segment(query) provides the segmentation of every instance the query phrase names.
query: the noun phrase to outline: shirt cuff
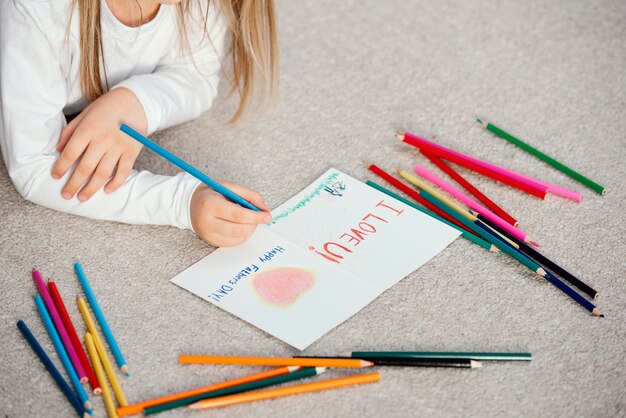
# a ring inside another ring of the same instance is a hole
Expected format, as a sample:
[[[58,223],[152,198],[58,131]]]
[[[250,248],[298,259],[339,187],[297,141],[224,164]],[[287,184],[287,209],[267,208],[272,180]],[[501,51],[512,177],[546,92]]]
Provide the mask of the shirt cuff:
[[[161,109],[151,97],[147,88],[143,85],[142,81],[143,75],[136,75],[138,76],[133,76],[121,82],[112,88],[111,90],[121,87],[128,89],[137,97],[143,108],[147,121],[147,136],[158,130],[161,123],[162,115]]]
[[[196,189],[202,182],[198,180],[194,177],[186,173],[184,173],[184,182],[181,182],[182,191],[180,200],[179,213],[178,217],[180,224],[176,226],[182,229],[187,229],[195,232],[192,226],[190,208],[191,204],[191,200]]]

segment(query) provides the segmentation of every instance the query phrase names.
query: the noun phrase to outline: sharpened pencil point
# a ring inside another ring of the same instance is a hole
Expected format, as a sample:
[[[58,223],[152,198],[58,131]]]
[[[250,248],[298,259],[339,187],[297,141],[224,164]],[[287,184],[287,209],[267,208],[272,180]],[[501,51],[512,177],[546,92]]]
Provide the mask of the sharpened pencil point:
[[[369,367],[374,366],[374,362],[364,360],[360,360],[360,363],[361,367]]]
[[[341,357],[351,357],[352,353],[350,352],[342,352],[344,353],[339,353],[338,356]]]
[[[368,167],[370,167],[372,165],[369,161],[363,160],[361,161]]]
[[[600,310],[601,309],[595,308],[592,310],[592,314],[598,316],[604,317],[604,316]]]
[[[535,241],[531,240],[530,242],[533,246],[538,247],[540,247],[540,244]]]
[[[541,267],[536,270],[536,272],[537,274],[543,277],[545,277],[547,275],[546,271],[542,268]]]
[[[402,140],[404,139],[405,133],[406,132],[401,131],[397,131],[395,135],[397,139]]]
[[[496,246],[492,244],[490,247],[490,252],[498,253],[502,253],[501,252]]]
[[[471,360],[470,363],[470,367],[473,368],[479,368],[483,367],[483,366],[482,362],[474,360]]]
[[[289,372],[293,372],[298,370],[301,369],[301,366],[288,366],[288,368]]]
[[[315,368],[317,375],[321,374],[325,372],[330,368],[327,367],[317,367]]]

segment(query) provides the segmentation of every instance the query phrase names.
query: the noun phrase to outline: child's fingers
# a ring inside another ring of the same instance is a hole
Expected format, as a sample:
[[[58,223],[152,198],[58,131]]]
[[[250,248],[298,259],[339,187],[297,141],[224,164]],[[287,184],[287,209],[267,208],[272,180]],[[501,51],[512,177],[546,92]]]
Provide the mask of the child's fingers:
[[[213,205],[212,210],[214,216],[223,220],[239,224],[257,224],[268,223],[271,221],[271,217],[268,213],[251,210],[243,207],[222,197],[220,202]]]
[[[71,138],[76,129],[79,125],[83,118],[86,113],[83,111],[77,116],[62,130],[59,142],[56,148],[60,152],[62,152],[70,138]]]
[[[72,136],[73,140],[68,143],[63,150],[59,158],[53,167],[51,173],[52,177],[58,179],[64,176],[70,168],[81,156],[85,151],[89,143],[89,140],[87,136]]]
[[[119,154],[109,152],[102,157],[88,183],[80,191],[77,196],[79,201],[83,202],[91,198],[105,183],[111,176],[119,159]]]
[[[132,170],[134,159],[123,154],[118,163],[116,171],[113,177],[107,184],[104,189],[105,193],[111,193],[118,189],[126,180],[129,176]]]
[[[268,212],[270,210],[267,206],[263,201],[260,194],[256,191],[240,185],[235,183],[227,182],[222,182],[223,185],[257,207],[262,210]]]
[[[103,154],[102,150],[92,146],[87,148],[80,161],[62,191],[62,196],[66,199],[71,199],[84,182],[93,174],[101,159]]]
[[[235,245],[244,241],[254,232],[256,225],[252,224],[243,224],[226,221],[222,219],[213,218],[206,228],[208,230],[201,234],[214,243],[220,246]]]

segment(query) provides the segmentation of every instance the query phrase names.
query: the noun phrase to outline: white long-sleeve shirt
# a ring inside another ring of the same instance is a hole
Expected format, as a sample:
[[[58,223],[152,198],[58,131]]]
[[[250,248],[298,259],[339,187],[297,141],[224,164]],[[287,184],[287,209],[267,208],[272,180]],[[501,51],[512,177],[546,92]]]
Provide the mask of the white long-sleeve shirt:
[[[190,229],[189,204],[193,193],[199,182],[187,174],[167,176],[134,170],[122,186],[112,194],[105,194],[102,188],[83,204],[75,197],[70,200],[62,198],[61,191],[73,171],[73,167],[61,180],[52,179],[50,172],[59,155],[56,149],[62,129],[66,126],[65,115],[78,113],[88,104],[81,94],[79,74],[79,12],[74,9],[68,39],[66,33],[70,0],[35,1],[31,0],[8,0],[0,2],[0,141],[4,161],[16,189],[27,200],[53,209],[97,219],[111,220],[136,224],[158,224]],[[162,5],[154,19],[140,27],[132,28],[121,23],[101,0],[101,22],[104,59],[109,87],[126,87],[137,96],[147,116],[149,133],[195,118],[207,109],[216,95],[227,35],[226,23],[215,10],[211,8],[206,26],[209,36],[204,36],[203,15],[196,11],[186,24],[192,58],[181,46],[175,6]]]

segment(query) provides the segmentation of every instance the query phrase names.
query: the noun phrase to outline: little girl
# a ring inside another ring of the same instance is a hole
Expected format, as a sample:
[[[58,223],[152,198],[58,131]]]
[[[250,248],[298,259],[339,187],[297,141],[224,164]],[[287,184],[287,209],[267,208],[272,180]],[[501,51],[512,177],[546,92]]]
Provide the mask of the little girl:
[[[142,146],[118,130],[123,122],[146,135],[195,118],[208,109],[217,93],[219,77],[228,67],[233,90],[239,92],[240,102],[233,121],[240,116],[255,89],[271,93],[275,87],[277,59],[273,0],[6,0],[0,6],[0,142],[5,163],[16,190],[27,200],[57,210],[89,217],[138,224],[160,224],[192,229],[208,243],[218,246],[237,245],[251,235],[257,225],[271,221],[267,208],[256,191],[231,183],[222,184],[266,212],[251,211],[227,200],[185,173],[170,177],[132,169]]]

